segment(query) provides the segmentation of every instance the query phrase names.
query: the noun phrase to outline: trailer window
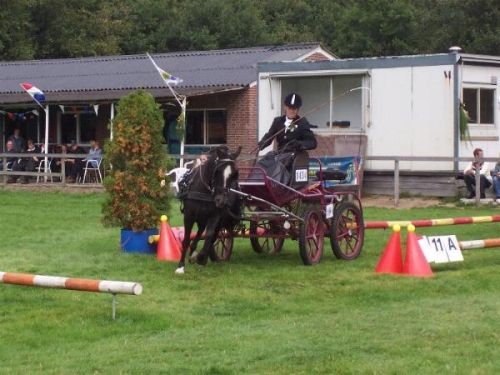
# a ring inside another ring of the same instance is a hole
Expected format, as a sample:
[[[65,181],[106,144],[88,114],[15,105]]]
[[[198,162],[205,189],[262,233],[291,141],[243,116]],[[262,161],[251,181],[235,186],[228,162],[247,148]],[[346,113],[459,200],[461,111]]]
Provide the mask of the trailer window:
[[[495,90],[493,89],[476,87],[478,88],[463,88],[463,101],[465,108],[469,115],[469,123],[480,125],[492,125],[495,123],[494,118],[494,106]]]

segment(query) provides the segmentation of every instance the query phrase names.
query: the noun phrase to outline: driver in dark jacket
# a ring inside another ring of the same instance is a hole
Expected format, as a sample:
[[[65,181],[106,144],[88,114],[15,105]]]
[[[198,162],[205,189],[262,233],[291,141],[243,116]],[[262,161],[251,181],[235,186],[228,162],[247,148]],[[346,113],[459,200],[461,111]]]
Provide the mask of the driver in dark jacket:
[[[298,94],[292,93],[284,99],[285,111],[285,115],[276,117],[273,122],[268,132],[262,138],[258,144],[259,151],[270,145],[276,137],[278,151],[293,151],[312,150],[317,147],[317,141],[315,135],[311,130],[311,126],[306,118],[298,115],[299,110],[302,105],[302,99]]]

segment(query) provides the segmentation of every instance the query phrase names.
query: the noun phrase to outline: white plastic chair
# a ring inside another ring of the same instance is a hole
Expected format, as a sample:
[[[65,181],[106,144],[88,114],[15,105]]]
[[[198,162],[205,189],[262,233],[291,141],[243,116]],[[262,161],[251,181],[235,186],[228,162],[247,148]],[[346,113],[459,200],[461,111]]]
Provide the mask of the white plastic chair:
[[[87,160],[84,169],[84,174],[82,180],[82,185],[83,183],[84,185],[87,180],[87,173],[88,175],[89,182],[102,183],[102,174],[100,168],[102,160],[102,158],[97,158],[99,159],[95,159]]]
[[[37,173],[37,178],[36,182],[37,184],[42,176],[42,182],[46,180],[44,175],[45,171],[45,158],[43,158],[40,162],[38,166],[36,168],[38,175]],[[52,158],[48,158],[50,159],[47,159],[47,174],[48,172],[47,181],[49,178],[51,182],[53,182],[53,178],[51,168]]]
[[[190,169],[185,167],[194,163],[194,161],[191,161],[184,164],[184,167],[180,167],[174,168],[168,172],[167,171],[166,176],[173,176],[174,177],[170,177],[172,181],[170,184],[171,188],[175,189],[175,192],[178,193],[179,191],[179,187],[178,183],[184,174],[190,171]]]

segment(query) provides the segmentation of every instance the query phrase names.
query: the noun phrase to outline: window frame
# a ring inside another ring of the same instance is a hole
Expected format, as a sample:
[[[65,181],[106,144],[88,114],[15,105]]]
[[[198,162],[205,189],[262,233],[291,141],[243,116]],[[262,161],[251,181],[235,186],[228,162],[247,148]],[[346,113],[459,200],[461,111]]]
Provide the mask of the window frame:
[[[69,112],[65,112],[59,111],[57,115],[57,143],[61,143],[63,142],[62,138],[63,134],[62,128],[63,126],[62,122],[63,116],[76,116],[75,132],[75,136],[74,140],[80,145],[85,146],[89,146],[91,140],[95,140],[97,134],[98,124],[98,117],[93,111],[80,108],[75,111]],[[82,123],[82,115],[94,116],[94,129],[96,133],[93,138],[85,141],[82,140],[82,127],[84,126]],[[68,144],[73,138],[66,141]]]
[[[495,104],[495,99],[497,96],[497,89],[496,85],[488,84],[465,84],[462,88],[462,101],[464,105],[465,109],[471,117],[471,113],[476,114],[477,120],[468,122],[469,126],[474,127],[496,127],[497,120]],[[492,101],[491,106],[489,109],[491,112],[488,117],[492,119],[492,122],[482,122],[482,111],[484,110],[484,106],[481,99],[482,99],[481,92],[483,91],[489,91],[493,94],[489,97]],[[470,101],[466,101],[466,97],[470,95],[466,95],[466,90],[472,90],[476,91],[474,107],[473,109]]]
[[[228,112],[226,108],[201,108],[197,109],[188,109],[186,112],[186,131],[185,146],[192,147],[209,147],[222,144],[227,144],[228,124],[227,120],[228,116]],[[226,120],[223,125],[224,129],[224,142],[210,143],[210,127],[209,116],[210,112],[217,112],[217,111],[221,112],[225,115],[222,117]],[[195,112],[202,113],[203,117],[201,128],[203,132],[201,136],[203,143],[189,143],[188,138],[188,133],[189,115]]]

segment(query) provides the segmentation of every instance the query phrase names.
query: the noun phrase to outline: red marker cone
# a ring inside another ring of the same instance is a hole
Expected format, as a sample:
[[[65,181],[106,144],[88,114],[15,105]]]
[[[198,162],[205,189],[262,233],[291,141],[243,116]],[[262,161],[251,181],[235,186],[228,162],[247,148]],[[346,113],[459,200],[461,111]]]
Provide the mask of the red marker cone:
[[[393,232],[375,270],[376,273],[394,273],[398,274],[403,272],[403,264],[401,248],[400,231],[400,225],[393,225]]]
[[[411,276],[420,277],[433,277],[433,272],[427,261],[423,252],[419,245],[417,237],[415,233],[415,227],[409,224],[408,229],[406,249],[405,260],[403,268],[403,273]]]
[[[163,215],[161,217],[161,222],[160,233],[158,242],[157,255],[157,260],[176,261],[180,260],[181,256],[181,251],[178,242],[173,233],[167,222],[167,216]]]

